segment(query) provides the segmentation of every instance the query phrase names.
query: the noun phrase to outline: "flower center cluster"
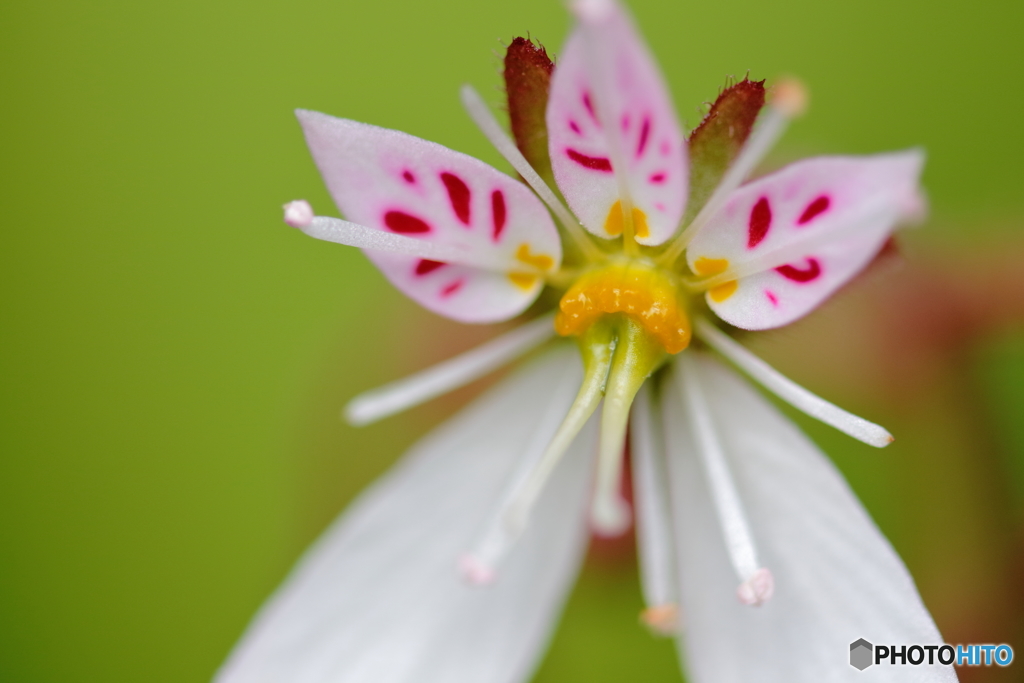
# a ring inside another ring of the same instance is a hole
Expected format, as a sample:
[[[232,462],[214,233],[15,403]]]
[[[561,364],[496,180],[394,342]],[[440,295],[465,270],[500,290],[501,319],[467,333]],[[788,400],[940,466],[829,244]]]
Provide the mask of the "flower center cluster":
[[[576,280],[561,299],[554,329],[562,336],[580,336],[599,320],[614,314],[624,314],[636,322],[662,347],[670,354],[677,354],[689,345],[691,336],[691,324],[683,304],[685,300],[676,275],[643,258],[617,260],[588,271]]]

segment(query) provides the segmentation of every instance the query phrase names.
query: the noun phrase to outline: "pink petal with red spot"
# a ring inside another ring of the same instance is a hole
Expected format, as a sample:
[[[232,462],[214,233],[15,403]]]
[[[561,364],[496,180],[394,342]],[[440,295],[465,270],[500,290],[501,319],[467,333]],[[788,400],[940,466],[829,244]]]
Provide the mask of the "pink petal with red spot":
[[[650,234],[637,237],[642,244],[653,245],[666,241],[676,230],[683,213],[687,193],[688,171],[683,138],[669,95],[655,63],[626,13],[616,2],[601,0],[576,4],[579,23],[566,44],[553,75],[546,119],[552,168],[561,191],[585,227],[597,236],[610,237],[604,227],[611,207],[621,199],[617,175],[621,175],[634,206],[644,212]]]
[[[919,215],[923,203],[918,184],[924,156],[917,150],[864,157],[822,157],[798,162],[739,188],[687,247],[687,260],[693,272],[700,272],[699,259],[727,260],[729,271],[738,275],[736,291],[718,302],[708,296],[709,306],[726,321],[744,329],[764,329],[784,325],[808,313],[862,269],[880,249],[897,225]]]
[[[553,269],[561,263],[561,247],[557,231],[545,207],[525,186],[477,159],[403,133],[300,109],[297,114],[315,161],[334,200],[348,220],[375,229],[461,249],[477,267],[424,260],[419,257],[369,250],[365,252],[392,283],[420,304],[437,313],[464,322],[492,322],[510,318],[529,306],[542,288],[543,278],[510,280],[509,274],[538,272],[516,257],[525,243],[530,256],[547,256]]]

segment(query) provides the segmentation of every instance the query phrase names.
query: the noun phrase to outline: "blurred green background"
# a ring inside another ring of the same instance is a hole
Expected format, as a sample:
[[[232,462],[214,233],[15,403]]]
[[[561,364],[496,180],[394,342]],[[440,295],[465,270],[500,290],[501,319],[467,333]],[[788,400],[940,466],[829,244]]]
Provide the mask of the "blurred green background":
[[[0,196],[2,200],[2,454],[0,458],[0,680],[27,683],[205,681],[302,549],[364,484],[471,391],[360,431],[343,426],[336,411],[353,394],[466,348],[494,331],[446,324],[406,303],[356,251],[309,240],[281,224],[281,203],[305,196],[323,213],[335,213],[306,150],[291,109],[304,107],[407,131],[504,166],[459,108],[456,87],[468,80],[498,104],[501,43],[528,32],[557,53],[570,22],[560,4],[549,0],[414,2],[10,2],[0,11]],[[907,239],[905,267],[872,275],[807,322],[759,339],[756,349],[808,387],[891,428],[899,440],[882,454],[797,418],[836,459],[910,567],[948,642],[1011,642],[1024,654],[1020,617],[1024,612],[1024,274],[1024,133],[1021,126],[1024,4],[1016,0],[902,0],[672,3],[636,0],[630,4],[660,61],[685,122],[692,127],[727,76],[799,74],[812,89],[812,110],[786,135],[778,158],[821,152],[870,152],[921,145],[930,153],[925,182],[933,202],[933,220]],[[538,679],[542,681],[679,681],[671,643],[651,639],[635,622],[640,602],[630,553],[620,547],[594,553]],[[966,670],[961,680],[1010,680],[1013,671]]]

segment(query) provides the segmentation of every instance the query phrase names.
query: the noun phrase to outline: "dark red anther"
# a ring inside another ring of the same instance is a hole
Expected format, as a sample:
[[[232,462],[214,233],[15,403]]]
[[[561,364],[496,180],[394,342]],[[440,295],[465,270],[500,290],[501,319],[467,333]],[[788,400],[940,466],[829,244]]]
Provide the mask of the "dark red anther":
[[[516,37],[507,49],[504,61],[504,76],[511,129],[517,146],[536,171],[548,181],[552,182],[545,114],[547,105],[551,74],[555,66],[542,46],[522,37]],[[578,126],[574,129],[579,134]]]

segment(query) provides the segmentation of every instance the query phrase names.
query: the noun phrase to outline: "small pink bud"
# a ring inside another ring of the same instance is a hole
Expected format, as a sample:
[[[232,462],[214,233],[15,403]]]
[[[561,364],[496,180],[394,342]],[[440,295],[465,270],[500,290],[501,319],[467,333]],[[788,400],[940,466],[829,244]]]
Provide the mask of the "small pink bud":
[[[308,227],[313,222],[314,214],[310,204],[305,200],[296,200],[283,205],[284,213],[284,222],[291,227],[298,228]]]

